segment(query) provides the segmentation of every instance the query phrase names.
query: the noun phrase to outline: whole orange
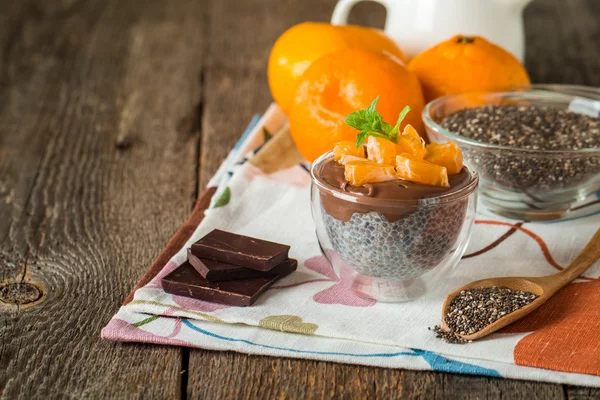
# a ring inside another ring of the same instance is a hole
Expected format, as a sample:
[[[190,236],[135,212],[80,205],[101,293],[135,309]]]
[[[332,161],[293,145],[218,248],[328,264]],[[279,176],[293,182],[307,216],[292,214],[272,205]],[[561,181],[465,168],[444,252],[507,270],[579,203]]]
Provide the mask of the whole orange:
[[[441,96],[475,90],[493,90],[505,88],[510,86],[527,85],[530,81],[526,69],[511,53],[479,36],[466,36],[458,35],[421,53],[410,61],[408,68],[417,74],[422,85],[426,101],[430,101]]]
[[[390,54],[404,60],[404,55],[397,45],[388,37],[380,31],[376,29],[357,26],[336,26],[326,23],[305,22],[291,27],[278,38],[271,51],[268,64],[268,81],[273,98],[286,114],[289,112],[294,95],[297,82],[307,68],[317,59],[326,54],[346,48],[361,48]]]
[[[421,113],[424,106],[424,102],[419,82],[415,74],[407,70],[401,62],[384,54],[360,49],[344,49],[324,56],[313,62],[303,75],[297,85],[296,92],[289,116],[291,134],[297,147],[307,160],[312,161],[322,154],[333,149],[335,143],[344,140],[355,141],[358,131],[345,124],[344,119],[350,113],[367,107],[379,95],[377,111],[382,114],[384,121],[395,124],[399,114],[407,104],[413,109],[404,120],[402,126],[409,123],[418,129],[422,126]]]

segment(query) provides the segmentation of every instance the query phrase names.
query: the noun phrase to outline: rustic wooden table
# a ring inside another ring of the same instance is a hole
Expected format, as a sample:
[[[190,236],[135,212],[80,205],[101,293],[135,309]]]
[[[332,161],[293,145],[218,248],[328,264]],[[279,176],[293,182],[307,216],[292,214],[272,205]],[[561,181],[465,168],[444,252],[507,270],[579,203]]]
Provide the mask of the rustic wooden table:
[[[271,101],[265,71],[269,50],[277,36],[294,23],[306,20],[328,20],[336,0],[53,0],[1,0],[0,5],[0,281],[0,305],[0,398],[274,398],[363,398],[367,397],[575,399],[600,398],[600,390],[539,383],[438,373],[379,369],[312,361],[251,356],[172,347],[100,342],[99,332],[174,231],[185,220],[197,196],[252,116],[265,110]],[[526,11],[527,66],[534,81],[600,85],[600,0],[536,0]],[[352,22],[382,26],[385,10],[373,3],[357,5]],[[5,284],[23,283],[17,297]]]

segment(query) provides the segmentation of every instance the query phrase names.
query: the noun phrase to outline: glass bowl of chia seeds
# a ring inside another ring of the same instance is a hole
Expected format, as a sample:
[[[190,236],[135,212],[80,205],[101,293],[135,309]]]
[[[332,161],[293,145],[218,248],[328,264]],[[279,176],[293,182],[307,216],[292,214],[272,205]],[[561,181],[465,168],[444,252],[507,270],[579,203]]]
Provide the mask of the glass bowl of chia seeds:
[[[338,186],[330,183],[323,172],[333,160],[333,155],[330,151],[312,163],[311,172],[312,181],[311,194],[312,212],[316,227],[316,234],[323,254],[338,273],[343,284],[349,287],[360,297],[383,302],[394,302],[407,301],[420,296],[427,290],[427,285],[440,277],[440,271],[453,268],[463,255],[469,240],[476,212],[478,175],[472,168],[464,166],[460,184],[453,185],[441,195],[431,194],[437,189],[418,184],[417,188],[406,185],[401,180],[385,182],[386,185],[396,185],[409,191],[404,198],[383,198],[371,195],[379,190],[378,183],[367,184],[362,187]]]
[[[600,189],[600,89],[569,85],[533,85],[526,87],[519,87],[497,92],[476,92],[446,96],[430,102],[422,112],[429,140],[436,142],[454,141],[460,146],[466,161],[476,169],[480,178],[480,190],[482,202],[494,213],[510,218],[528,221],[542,221],[563,218],[574,205]]]

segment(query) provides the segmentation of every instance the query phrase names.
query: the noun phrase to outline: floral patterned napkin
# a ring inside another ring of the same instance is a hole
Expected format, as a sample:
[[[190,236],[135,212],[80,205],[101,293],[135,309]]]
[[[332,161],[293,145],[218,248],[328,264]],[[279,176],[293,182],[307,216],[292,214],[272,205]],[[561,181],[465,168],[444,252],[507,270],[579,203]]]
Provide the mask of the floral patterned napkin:
[[[243,136],[210,184],[216,191],[202,221],[187,241],[154,278],[136,291],[132,301],[123,306],[102,331],[102,337],[109,340],[156,343],[277,356],[304,358],[396,368],[423,369],[595,386],[600,387],[600,350],[596,333],[600,328],[600,264],[596,264],[579,280],[561,291],[543,307],[526,319],[484,340],[466,345],[452,345],[438,340],[428,328],[440,322],[441,305],[446,294],[467,282],[491,276],[551,274],[569,264],[600,226],[600,199],[589,199],[564,220],[547,223],[527,223],[503,219],[480,208],[467,253],[456,267],[430,273],[427,279],[428,293],[415,301],[398,304],[379,303],[357,297],[343,285],[351,275],[346,269],[334,270],[320,253],[311,216],[309,196],[310,178],[306,164],[299,164],[267,174],[253,156],[270,136],[285,126],[285,115],[273,105]],[[239,308],[200,301],[165,293],[160,279],[186,260],[186,247],[214,228],[218,228],[291,245],[290,256],[299,260],[299,271],[279,281],[251,307]]]

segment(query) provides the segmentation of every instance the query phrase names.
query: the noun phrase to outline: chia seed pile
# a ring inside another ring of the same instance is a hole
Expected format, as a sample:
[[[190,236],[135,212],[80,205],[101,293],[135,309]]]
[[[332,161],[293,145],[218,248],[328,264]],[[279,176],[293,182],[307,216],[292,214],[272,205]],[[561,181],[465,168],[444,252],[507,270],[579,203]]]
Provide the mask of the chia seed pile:
[[[441,326],[435,326],[433,330],[437,337],[449,343],[464,343],[469,342],[457,335],[467,335],[475,333],[501,318],[529,304],[538,297],[534,293],[522,291],[516,291],[509,288],[496,286],[475,288],[461,291],[452,301],[449,306],[450,312],[443,317],[449,331],[444,330]]]
[[[462,110],[448,116],[441,121],[441,126],[461,136],[486,143],[511,147],[517,149],[566,151],[600,147],[600,119],[560,109],[542,106],[500,105],[490,105]],[[463,148],[465,158],[476,166],[482,177],[499,184],[506,189],[543,194],[549,190],[574,188],[600,173],[600,157],[596,155],[567,156],[567,154],[554,156],[545,156],[540,153],[529,153],[504,151],[500,152],[483,151],[476,148]]]
[[[450,115],[443,120],[442,126],[465,137],[491,144],[538,150],[577,150],[587,148],[600,147],[600,119],[546,106],[490,105],[482,107],[466,109]]]

